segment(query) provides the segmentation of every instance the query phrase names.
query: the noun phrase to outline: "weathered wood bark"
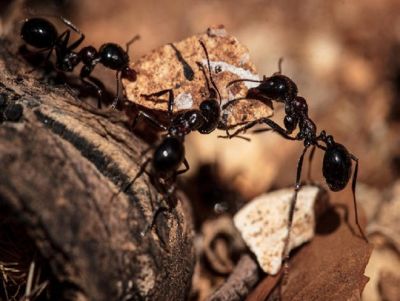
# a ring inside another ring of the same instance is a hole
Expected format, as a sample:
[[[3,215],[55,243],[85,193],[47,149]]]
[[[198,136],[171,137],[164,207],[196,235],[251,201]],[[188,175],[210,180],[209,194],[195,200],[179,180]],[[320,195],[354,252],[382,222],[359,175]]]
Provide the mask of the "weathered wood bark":
[[[5,93],[10,100],[24,105],[23,119],[18,123],[4,122],[0,127],[0,204],[1,216],[11,217],[23,226],[34,243],[40,255],[48,264],[57,287],[57,299],[88,300],[183,300],[188,292],[194,263],[191,220],[182,197],[175,208],[170,212],[159,213],[152,231],[142,236],[141,232],[151,220],[151,215],[162,199],[152,187],[147,176],[143,176],[126,192],[112,198],[138,171],[138,167],[143,160],[140,153],[147,146],[126,129],[123,113],[97,110],[68,93],[64,87],[50,87],[33,78],[35,73],[26,73],[29,68],[14,50],[7,50],[6,42],[0,41],[0,92]]]

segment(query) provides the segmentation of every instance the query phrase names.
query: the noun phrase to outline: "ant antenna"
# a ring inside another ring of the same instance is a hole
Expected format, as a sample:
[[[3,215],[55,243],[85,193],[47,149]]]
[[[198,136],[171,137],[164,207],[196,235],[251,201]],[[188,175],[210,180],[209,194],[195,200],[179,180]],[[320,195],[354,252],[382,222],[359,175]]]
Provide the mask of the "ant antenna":
[[[240,82],[250,82],[261,83],[264,81],[262,80],[245,79],[236,79],[238,80],[234,80],[228,83],[226,87],[227,88],[235,83]]]
[[[142,38],[141,37],[139,34],[137,34],[126,43],[126,53],[130,52],[129,51],[129,49],[131,45],[132,44],[138,40]]]
[[[197,64],[199,68],[202,72],[206,81],[207,88],[210,92],[212,90],[210,86],[210,84],[207,76],[203,66],[200,62],[197,61],[196,64]]]
[[[278,61],[278,70],[277,74],[282,74],[282,65],[284,58],[282,57],[280,57]]]
[[[211,82],[213,86],[215,91],[217,92],[220,104],[221,106],[222,100],[222,99],[219,91],[213,79],[211,72],[211,67],[208,52],[204,43],[202,40],[199,40],[199,42],[201,45],[205,53],[207,61],[208,66],[209,76]],[[209,87],[208,83],[207,84]]]
[[[355,167],[353,174],[352,185],[353,202],[355,213],[355,218],[356,224],[363,239],[368,243],[368,240],[361,227],[358,218],[358,213],[356,197],[356,188],[358,172],[358,158],[351,154],[350,155],[351,159],[356,162]]]

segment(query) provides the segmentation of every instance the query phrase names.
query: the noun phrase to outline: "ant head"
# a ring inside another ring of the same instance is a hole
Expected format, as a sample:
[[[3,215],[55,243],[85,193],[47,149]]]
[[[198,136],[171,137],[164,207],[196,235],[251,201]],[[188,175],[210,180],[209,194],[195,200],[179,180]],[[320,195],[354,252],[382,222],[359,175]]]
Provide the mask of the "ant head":
[[[86,65],[92,65],[94,60],[96,60],[98,57],[98,53],[96,49],[92,46],[86,46],[88,47],[84,47],[79,51],[79,55],[81,58],[82,62]]]
[[[205,118],[207,120],[203,124],[199,129],[199,132],[203,134],[207,134],[211,132],[217,128],[220,119],[220,115],[221,111],[219,103],[216,99],[207,99],[209,100],[202,101],[199,107],[200,110],[202,114]]]
[[[22,26],[20,34],[22,39],[28,44],[36,48],[43,49],[48,49],[54,46],[58,38],[58,34],[56,29],[53,24],[46,20],[41,18],[31,18],[25,20]]]
[[[276,74],[268,78],[264,78],[260,85],[257,88],[263,95],[271,99],[281,102],[290,101],[296,96],[298,91],[295,83],[289,78],[280,74]]]
[[[323,174],[329,187],[333,191],[339,191],[345,188],[351,176],[352,164],[350,155],[346,148],[342,145],[334,142],[331,144],[327,143],[327,148],[324,155],[323,162]],[[327,136],[328,139],[333,136]]]
[[[183,143],[181,139],[173,136],[169,136],[164,139],[156,149],[152,161],[152,166],[155,172],[159,174],[167,174],[176,171],[181,163],[183,162],[185,156],[185,152]]]
[[[101,46],[99,50],[99,54],[100,62],[106,67],[113,70],[117,70],[119,71],[126,67],[129,63],[129,57],[128,55],[122,47],[117,44],[113,43],[106,43]]]
[[[121,70],[121,74],[122,78],[124,78],[130,81],[136,81],[137,77],[137,72],[133,69],[128,66],[126,66]]]

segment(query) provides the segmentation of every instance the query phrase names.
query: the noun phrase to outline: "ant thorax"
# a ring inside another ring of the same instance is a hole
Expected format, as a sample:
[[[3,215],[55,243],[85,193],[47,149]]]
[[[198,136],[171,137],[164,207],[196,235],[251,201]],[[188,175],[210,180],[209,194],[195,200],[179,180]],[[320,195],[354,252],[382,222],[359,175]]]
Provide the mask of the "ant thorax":
[[[71,52],[65,54],[65,55],[57,57],[56,66],[57,69],[66,72],[72,72],[73,70],[80,62],[81,61],[79,55],[76,53],[71,51]]]

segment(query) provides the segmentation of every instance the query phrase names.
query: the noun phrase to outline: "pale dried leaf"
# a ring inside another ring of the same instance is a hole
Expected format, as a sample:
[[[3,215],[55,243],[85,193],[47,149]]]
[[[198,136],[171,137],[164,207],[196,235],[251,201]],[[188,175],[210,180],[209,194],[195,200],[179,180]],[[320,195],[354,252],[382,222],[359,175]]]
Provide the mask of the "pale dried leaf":
[[[293,188],[288,188],[264,194],[254,199],[237,213],[234,218],[235,225],[240,231],[245,242],[256,256],[259,263],[264,272],[274,275],[280,270],[281,266],[285,239],[288,234],[288,220],[289,208],[294,192]],[[290,238],[289,249],[291,250],[310,240],[314,236],[315,222],[314,206],[320,191],[319,187],[311,186],[305,186],[300,191],[298,195]]]

